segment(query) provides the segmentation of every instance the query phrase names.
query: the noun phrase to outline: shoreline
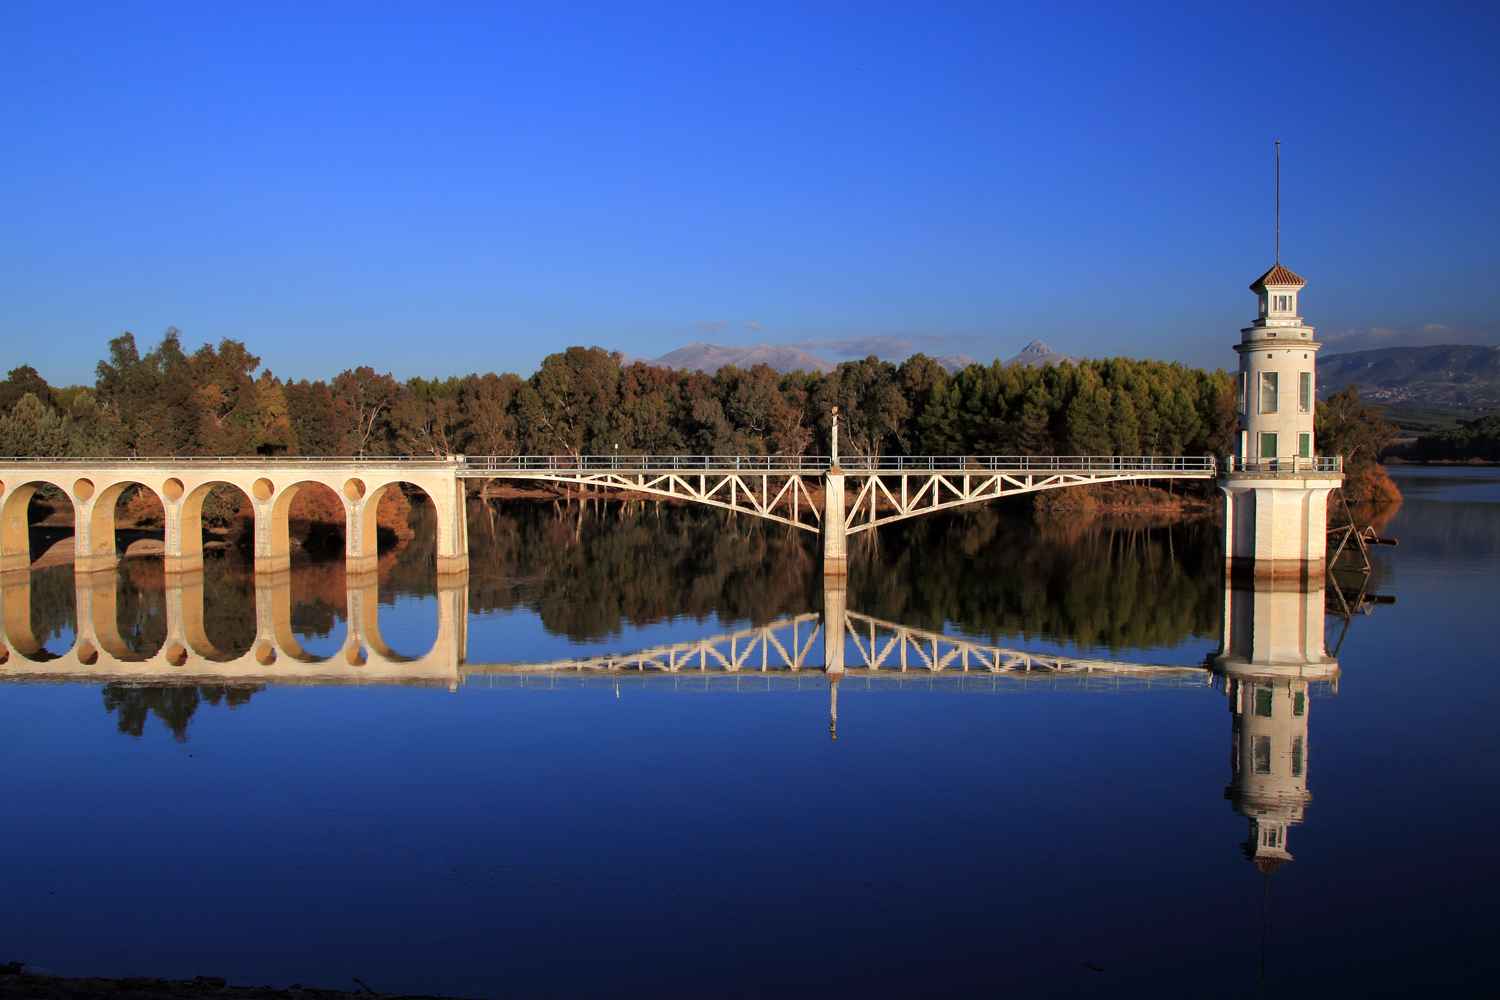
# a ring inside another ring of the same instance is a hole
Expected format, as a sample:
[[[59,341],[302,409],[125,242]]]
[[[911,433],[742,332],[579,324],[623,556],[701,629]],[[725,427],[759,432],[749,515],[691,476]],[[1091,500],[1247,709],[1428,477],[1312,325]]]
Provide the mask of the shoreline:
[[[142,976],[113,978],[103,977],[58,977],[45,972],[29,973],[16,968],[24,968],[24,963],[12,962],[0,965],[0,998],[20,1000],[90,1000],[95,997],[116,1000],[148,1000],[152,998],[196,998],[200,997],[247,998],[283,997],[288,998],[318,998],[322,1000],[350,1000],[375,996],[399,1000],[439,1000],[440,994],[376,993],[369,990],[349,990],[310,988],[303,989],[299,983],[287,988],[231,985],[222,977],[197,976],[193,979],[172,980]],[[461,1000],[448,996],[445,1000]]]

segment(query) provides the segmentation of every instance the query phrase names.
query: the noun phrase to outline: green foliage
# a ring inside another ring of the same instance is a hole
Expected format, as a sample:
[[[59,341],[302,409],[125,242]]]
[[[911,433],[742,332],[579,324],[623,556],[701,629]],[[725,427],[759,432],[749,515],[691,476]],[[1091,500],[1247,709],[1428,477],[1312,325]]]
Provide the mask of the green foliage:
[[[849,607],[867,615],[939,631],[955,620],[997,644],[1040,639],[1111,652],[1159,647],[1216,636],[1222,604],[1218,527],[1210,521],[1152,520],[1080,516],[1034,519],[1026,504],[921,518],[857,537],[850,551]],[[471,612],[531,608],[549,631],[581,641],[619,635],[626,623],[639,626],[683,617],[762,623],[815,606],[823,583],[815,539],[716,511],[652,504],[552,507],[514,502],[475,503],[470,507]]]
[[[11,370],[5,380],[0,382],[0,414],[10,414],[17,403],[27,394],[34,396],[47,407],[55,409],[57,405],[53,390],[34,368],[28,365],[23,365]]]
[[[1419,461],[1469,461],[1500,462],[1500,414],[1491,414],[1454,429],[1419,438],[1410,449],[1410,457]]]
[[[975,364],[953,375],[921,353],[897,366],[874,357],[842,364],[829,374],[725,367],[712,376],[635,364],[622,369],[618,352],[576,346],[549,356],[529,379],[494,373],[401,381],[366,366],[350,368],[329,381],[282,381],[268,371],[254,374],[261,361],[235,340],[185,353],[179,331],[170,327],[158,345],[143,356],[129,332],[111,340],[94,386],[52,390],[28,367],[17,368],[0,388],[35,384],[50,395],[31,394],[60,419],[68,455],[280,455],[615,454],[806,454],[829,449],[832,406],[840,408],[841,448],[845,454],[1228,454],[1236,427],[1231,376],[1159,362],[1118,358],[1045,368]],[[24,448],[55,448],[56,427],[26,430]],[[28,411],[26,427],[46,421],[40,413]]]
[[[1344,456],[1345,475],[1351,478],[1358,477],[1377,464],[1381,452],[1395,440],[1397,430],[1381,419],[1381,407],[1363,405],[1356,386],[1351,385],[1346,389],[1317,402],[1315,412],[1315,433],[1319,451],[1324,454]]]
[[[226,528],[232,526],[243,508],[248,507],[248,499],[242,491],[231,485],[223,483],[213,486],[205,497],[201,510],[201,520],[204,527],[215,528]],[[251,516],[247,510],[247,516]]]
[[[16,403],[8,416],[0,417],[0,454],[27,457],[61,457],[68,453],[68,430],[63,420],[34,394],[27,392]]]
[[[1407,436],[1430,435],[1464,426],[1496,411],[1402,404],[1390,404],[1383,407],[1382,418]]]

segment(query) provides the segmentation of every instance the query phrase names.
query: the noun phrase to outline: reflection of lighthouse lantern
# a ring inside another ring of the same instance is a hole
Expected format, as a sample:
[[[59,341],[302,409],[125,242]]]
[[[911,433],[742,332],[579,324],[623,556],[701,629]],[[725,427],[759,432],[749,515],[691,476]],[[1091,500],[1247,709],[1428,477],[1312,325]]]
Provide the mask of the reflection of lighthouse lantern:
[[[1308,791],[1310,698],[1314,685],[1324,684],[1336,691],[1341,667],[1327,652],[1323,631],[1325,600],[1323,580],[1298,582],[1257,580],[1225,583],[1221,649],[1210,662],[1228,697],[1231,716],[1231,778],[1224,794],[1236,811],[1250,820],[1250,836],[1244,846],[1247,856],[1266,873],[1292,860],[1287,836],[1291,826],[1301,823],[1312,794]]]
[[[1228,689],[1232,720],[1232,781],[1224,793],[1238,812],[1250,820],[1250,836],[1244,846],[1247,856],[1266,873],[1292,860],[1287,841],[1289,827],[1300,822],[1312,794],[1307,790],[1309,690],[1305,680],[1262,677],[1253,679],[1230,679]]]

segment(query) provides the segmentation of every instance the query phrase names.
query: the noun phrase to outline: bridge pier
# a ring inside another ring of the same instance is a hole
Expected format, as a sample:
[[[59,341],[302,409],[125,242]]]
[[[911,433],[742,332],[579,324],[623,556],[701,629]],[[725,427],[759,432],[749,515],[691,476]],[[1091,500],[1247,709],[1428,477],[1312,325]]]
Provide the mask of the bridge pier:
[[[825,578],[823,619],[824,669],[830,675],[841,675],[845,670],[845,636],[847,628],[847,590],[845,577]]]
[[[1299,471],[1232,471],[1241,467],[1235,461],[1217,483],[1224,496],[1224,546],[1226,575],[1264,581],[1321,579],[1326,569],[1327,496],[1343,482],[1342,474],[1332,471],[1337,464],[1317,458]]]
[[[833,465],[825,475],[824,509],[820,524],[824,554],[824,576],[847,577],[847,532],[845,506],[845,475],[840,467]]]

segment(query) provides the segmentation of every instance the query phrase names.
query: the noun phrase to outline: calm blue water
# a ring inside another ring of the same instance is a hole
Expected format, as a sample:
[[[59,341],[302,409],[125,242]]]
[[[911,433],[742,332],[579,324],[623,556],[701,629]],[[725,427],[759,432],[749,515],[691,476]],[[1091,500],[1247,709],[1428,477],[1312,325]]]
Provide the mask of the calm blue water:
[[[1500,475],[1491,469],[1395,470],[1407,500],[1380,530],[1402,544],[1374,550],[1373,588],[1398,602],[1328,626],[1343,676],[1314,690],[1308,718],[1307,812],[1290,833],[1291,862],[1266,876],[1246,856],[1247,822],[1224,796],[1231,779],[1231,716],[1222,685],[1085,682],[841,682],[836,742],[830,738],[830,684],[819,669],[789,680],[526,681],[476,670],[447,686],[272,683],[186,714],[168,690],[130,691],[84,680],[0,683],[0,961],[21,960],[64,974],[228,977],[234,983],[354,988],[492,997],[1165,996],[1489,995],[1500,873],[1491,841],[1499,812]],[[1167,665],[1199,666],[1218,646],[1223,600],[1212,528],[1049,521],[987,511],[890,533],[853,561],[849,611],[1015,649]],[[505,511],[489,542],[477,523],[467,625],[470,666],[635,650],[822,610],[821,576],[810,546],[705,514],[592,519],[571,537],[534,511]],[[380,633],[394,650],[420,657],[438,635],[439,594],[415,544],[380,583]],[[347,625],[341,578],[302,569],[295,633],[308,651],[337,657]],[[211,568],[206,617],[215,645],[251,648],[255,621],[243,572]],[[31,583],[31,625],[66,660],[76,625],[70,569]],[[161,579],[140,572],[121,583],[122,633],[160,646]],[[130,697],[140,699],[138,737],[128,721]],[[4,669],[17,674],[26,658],[13,647]]]

